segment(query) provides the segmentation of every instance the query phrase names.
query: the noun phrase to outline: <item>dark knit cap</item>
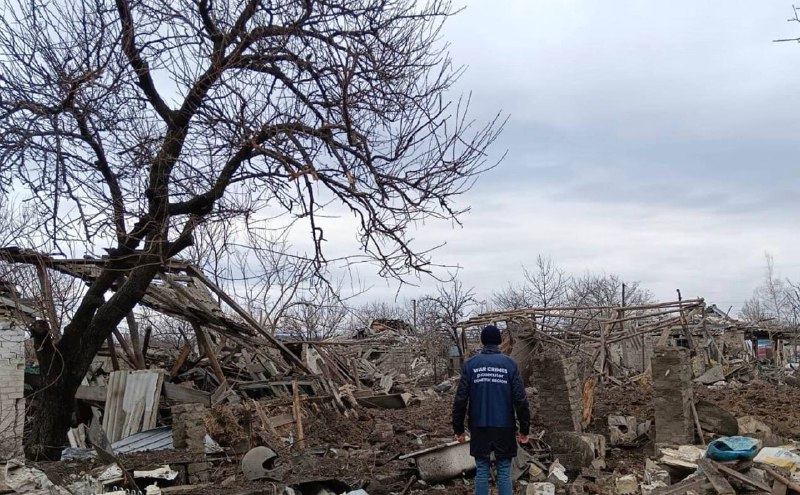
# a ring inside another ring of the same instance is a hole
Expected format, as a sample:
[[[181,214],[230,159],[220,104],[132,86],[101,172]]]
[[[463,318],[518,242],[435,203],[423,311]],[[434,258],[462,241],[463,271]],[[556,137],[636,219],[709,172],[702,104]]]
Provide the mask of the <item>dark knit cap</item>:
[[[501,332],[496,326],[492,325],[488,325],[482,330],[481,335],[481,343],[484,345],[500,345],[501,341]]]

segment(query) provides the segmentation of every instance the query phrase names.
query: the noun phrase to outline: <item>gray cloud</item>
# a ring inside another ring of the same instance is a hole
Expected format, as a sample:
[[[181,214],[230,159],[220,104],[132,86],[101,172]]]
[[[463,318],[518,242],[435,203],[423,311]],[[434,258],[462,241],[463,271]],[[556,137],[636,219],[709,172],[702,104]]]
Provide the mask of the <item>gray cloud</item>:
[[[491,2],[474,0],[448,24],[443,37],[451,42],[454,61],[470,66],[457,89],[471,92],[475,115],[485,119],[501,108],[512,116],[495,152],[509,151],[505,162],[484,176],[463,202],[473,208],[462,229],[435,223],[421,226],[415,237],[427,246],[447,241],[435,260],[463,266],[461,277],[485,296],[511,281],[520,281],[520,264],[531,263],[539,252],[549,254],[568,271],[606,270],[643,283],[663,299],[673,299],[677,287],[688,297],[699,295],[719,304],[739,306],[761,279],[765,250],[773,253],[779,273],[800,280],[800,264],[793,260],[800,239],[795,220],[800,212],[800,186],[795,136],[800,107],[800,94],[795,87],[800,77],[800,46],[771,43],[776,38],[800,36],[800,25],[784,22],[791,13],[791,2],[698,2],[682,0],[665,4],[639,1],[501,0]],[[394,287],[362,269],[362,276],[375,286],[367,298],[394,297]],[[410,296],[433,288],[433,280],[422,278],[418,289],[408,287],[400,294]],[[349,245],[343,229],[336,229],[335,249],[345,251]]]

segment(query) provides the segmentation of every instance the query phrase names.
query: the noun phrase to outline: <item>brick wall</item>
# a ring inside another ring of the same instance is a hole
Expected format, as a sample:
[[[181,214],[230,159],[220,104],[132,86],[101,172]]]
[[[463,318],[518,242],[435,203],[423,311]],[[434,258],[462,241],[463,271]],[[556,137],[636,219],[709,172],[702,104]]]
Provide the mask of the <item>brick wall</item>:
[[[23,327],[14,325],[11,321],[0,315],[0,461],[21,455],[24,423],[25,402],[23,397],[24,393],[24,376],[25,354],[24,348],[25,336]]]
[[[622,348],[622,366],[642,372],[649,368],[653,353],[653,336],[648,335],[627,339],[621,342]]]
[[[546,354],[534,358],[532,367],[533,385],[538,391],[537,395],[541,419],[546,430],[552,432],[582,432],[582,412],[583,406],[582,385],[578,377],[577,362],[574,358],[561,357],[554,355]]]
[[[656,348],[652,360],[652,369],[654,389],[656,444],[693,444],[695,437],[694,423],[690,405],[693,399],[692,378],[692,370],[688,349],[672,347]]]
[[[205,454],[205,441],[206,431],[205,420],[206,410],[204,406],[199,404],[183,404],[171,407],[172,417],[172,431],[174,448],[188,451],[197,454]],[[210,480],[211,463],[204,461],[187,463],[186,468],[186,483],[193,484],[204,483]]]

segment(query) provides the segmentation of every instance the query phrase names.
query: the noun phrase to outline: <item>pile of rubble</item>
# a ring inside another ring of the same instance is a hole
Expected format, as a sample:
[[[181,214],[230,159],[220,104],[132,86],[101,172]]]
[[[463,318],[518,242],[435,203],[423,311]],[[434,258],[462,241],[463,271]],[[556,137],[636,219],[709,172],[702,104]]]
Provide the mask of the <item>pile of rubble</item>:
[[[0,493],[158,493],[329,495],[372,495],[435,492],[468,493],[473,489],[474,460],[469,455],[469,444],[452,442],[450,416],[459,360],[444,343],[414,334],[407,325],[383,320],[364,332],[322,341],[279,341],[192,266],[167,266],[142,303],[191,322],[195,337],[166,347],[117,337],[98,356],[77,393],[78,409],[60,462],[25,463],[12,458],[4,467]],[[702,299],[636,307],[612,308],[545,308],[479,316],[472,324],[508,319],[502,348],[517,359],[528,386],[534,429],[530,444],[519,448],[512,473],[518,490],[526,495],[563,494],[791,493],[800,481],[800,421],[793,412],[800,399],[796,369],[769,364],[758,358],[759,345],[748,355],[743,329],[726,317],[710,315]],[[89,279],[94,275],[90,264],[63,262],[57,268]],[[27,396],[44,386],[32,365],[24,369]],[[457,349],[475,350],[465,328]],[[14,414],[25,414],[24,402],[16,402]],[[216,298],[226,302],[230,311],[222,311]],[[22,382],[14,390],[22,401]]]

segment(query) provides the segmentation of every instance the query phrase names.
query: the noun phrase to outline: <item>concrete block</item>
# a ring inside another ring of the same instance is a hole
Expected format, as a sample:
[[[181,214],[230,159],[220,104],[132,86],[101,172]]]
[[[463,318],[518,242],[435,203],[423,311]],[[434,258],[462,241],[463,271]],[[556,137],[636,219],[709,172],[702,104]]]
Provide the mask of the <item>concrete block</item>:
[[[638,436],[638,422],[636,417],[632,416],[612,416],[608,416],[609,436],[609,444],[612,446],[620,446],[632,444]]]
[[[773,433],[770,427],[758,419],[753,416],[745,416],[737,419],[738,429],[738,435],[748,435],[761,432],[768,433]]]
[[[709,385],[721,381],[725,381],[725,376],[722,365],[718,364],[713,366],[709,369],[703,373],[695,380],[696,382],[705,385]]]
[[[527,485],[526,490],[526,495],[555,495],[555,486],[553,483],[545,482],[538,482]]]
[[[696,408],[701,428],[705,431],[715,433],[724,436],[734,436],[738,434],[739,424],[734,416],[720,407],[716,404],[709,401],[701,400],[696,402]]]
[[[370,440],[374,442],[387,442],[391,441],[394,436],[393,424],[383,421],[375,421],[374,428],[372,433],[370,436]]]
[[[602,435],[590,434],[582,434],[574,432],[547,432],[544,438],[545,442],[550,445],[553,457],[558,459],[565,468],[570,471],[578,471],[586,467],[590,467],[595,459],[604,458],[605,454],[605,439]]]
[[[615,487],[617,495],[634,495],[638,493],[639,488],[639,484],[637,480],[636,476],[631,474],[619,477],[615,479]]]

